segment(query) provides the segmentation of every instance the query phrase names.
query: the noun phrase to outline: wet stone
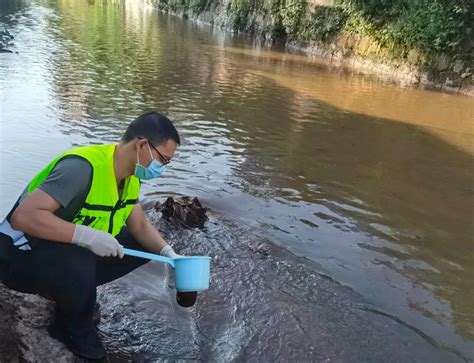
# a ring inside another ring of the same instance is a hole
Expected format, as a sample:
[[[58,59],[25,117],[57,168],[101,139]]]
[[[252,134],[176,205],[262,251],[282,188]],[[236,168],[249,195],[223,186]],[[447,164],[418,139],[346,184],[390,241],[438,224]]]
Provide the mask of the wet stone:
[[[203,228],[205,223],[208,219],[207,214],[207,208],[203,207],[197,197],[192,198],[185,196],[186,197],[176,198],[169,197],[162,203],[156,202],[154,209],[161,212],[164,218],[170,221],[176,222],[186,228]]]
[[[259,244],[255,251],[256,252],[260,255],[265,257],[269,255],[270,253],[270,245],[266,243]]]

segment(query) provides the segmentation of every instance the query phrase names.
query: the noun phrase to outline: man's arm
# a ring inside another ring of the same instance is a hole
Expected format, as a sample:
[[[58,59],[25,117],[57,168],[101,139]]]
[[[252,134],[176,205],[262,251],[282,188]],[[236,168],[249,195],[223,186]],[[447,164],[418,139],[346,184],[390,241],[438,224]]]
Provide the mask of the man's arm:
[[[79,157],[61,159],[47,178],[32,193],[27,195],[12,215],[10,222],[13,228],[40,239],[75,244],[87,248],[100,257],[111,256],[123,257],[123,248],[111,234],[82,225],[72,223],[54,214],[62,207],[69,210],[69,214],[74,215],[80,206],[72,206],[74,198],[85,199],[88,192],[92,169],[88,162]]]
[[[92,175],[92,168],[88,161],[82,158],[75,156],[69,156],[59,161],[47,177],[31,194],[27,195],[17,208],[12,216],[11,223],[13,228],[21,231],[37,238],[61,242],[71,242],[75,229],[75,225],[69,222],[69,219],[61,217],[55,213],[61,207],[72,216],[76,214],[78,206],[72,208],[72,201],[76,198],[80,196],[85,199],[87,195]]]
[[[162,250],[167,244],[157,230],[147,219],[140,204],[136,204],[133,209],[126,222],[128,229],[133,236],[143,247],[149,251],[155,253],[159,255]]]
[[[11,218],[11,224],[14,229],[18,230],[41,239],[63,242],[71,242],[75,229],[74,224],[61,219],[53,214],[60,206],[58,202],[48,194],[40,189],[36,189],[30,194],[26,198],[16,209]]]
[[[89,249],[94,253],[100,257],[113,256],[123,257],[123,252],[122,247],[113,236],[105,232],[91,228],[87,226],[77,225],[66,221],[54,215],[53,212],[59,208],[59,203],[45,192],[38,188],[25,198],[25,200],[17,208],[13,214],[11,220],[11,225],[15,229],[36,237],[47,240],[76,244]]]

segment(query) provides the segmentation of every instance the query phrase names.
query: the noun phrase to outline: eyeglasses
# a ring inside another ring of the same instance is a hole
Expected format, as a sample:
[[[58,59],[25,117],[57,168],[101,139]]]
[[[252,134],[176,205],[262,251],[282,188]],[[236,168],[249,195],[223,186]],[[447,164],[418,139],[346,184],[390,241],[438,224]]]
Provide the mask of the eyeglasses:
[[[172,160],[162,154],[158,150],[147,138],[143,137],[138,137],[139,140],[144,139],[148,142],[157,153],[159,156],[161,160],[160,160],[162,163],[162,165],[166,165],[170,163],[171,161]]]

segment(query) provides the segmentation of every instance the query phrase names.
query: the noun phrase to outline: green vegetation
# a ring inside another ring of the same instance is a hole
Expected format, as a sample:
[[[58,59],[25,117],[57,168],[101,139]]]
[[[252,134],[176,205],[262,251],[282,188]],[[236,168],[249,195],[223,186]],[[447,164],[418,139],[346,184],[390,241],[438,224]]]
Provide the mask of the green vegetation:
[[[210,6],[217,1],[213,0],[158,0],[157,2],[159,7],[166,10],[170,10],[174,12],[185,10],[191,10],[197,14],[210,9]]]
[[[336,7],[330,7],[316,6],[313,13],[305,11],[308,4],[306,0],[273,0],[273,11],[277,10],[281,23],[287,34],[301,41],[324,40],[331,38],[343,30],[371,37],[378,41],[381,45],[402,47],[408,49],[414,48],[427,53],[440,51],[449,53],[456,52],[473,37],[474,15],[470,0],[339,0]]]
[[[233,18],[233,27],[239,30],[243,30],[251,26],[248,19],[250,15],[255,12],[260,11],[264,9],[262,1],[256,0],[233,0],[229,5],[227,11]]]
[[[348,17],[340,8],[322,7],[317,7],[314,12],[310,14],[310,16],[306,18],[303,29],[300,33],[303,41],[320,40],[324,41],[334,36],[343,30],[348,18]]]
[[[304,45],[314,41],[328,42],[342,32],[362,35],[373,39],[384,48],[397,49],[397,54],[405,54],[412,49],[426,55],[439,53],[456,54],[472,54],[474,14],[471,0],[336,0],[335,6],[315,6],[311,7],[308,0],[231,0],[225,10],[233,28],[237,30],[261,32],[277,38],[295,41]],[[223,6],[223,0],[157,0],[160,7],[175,11],[192,11],[196,14]]]
[[[406,48],[414,48],[426,52],[437,52],[441,51],[450,53],[455,52],[471,37],[472,40],[474,19],[471,0],[340,0],[340,6],[348,16],[348,20],[346,24],[346,29],[362,34],[371,36],[383,45],[392,44]]]

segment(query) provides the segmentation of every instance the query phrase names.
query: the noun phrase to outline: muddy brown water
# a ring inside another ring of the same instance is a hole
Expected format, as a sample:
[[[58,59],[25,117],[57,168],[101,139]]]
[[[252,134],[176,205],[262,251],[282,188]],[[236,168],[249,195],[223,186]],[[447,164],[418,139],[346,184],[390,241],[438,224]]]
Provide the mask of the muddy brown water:
[[[101,290],[100,298],[106,307],[102,331],[110,347],[136,359],[183,358],[203,360],[262,359],[345,360],[381,359],[391,353],[395,360],[474,358],[474,296],[473,199],[474,105],[472,98],[423,90],[402,88],[312,62],[303,56],[267,49],[251,39],[161,14],[134,1],[10,1],[0,3],[0,21],[15,37],[10,49],[17,53],[0,54],[1,107],[0,143],[0,211],[3,218],[28,180],[54,156],[73,145],[117,141],[129,121],[144,110],[157,109],[175,120],[184,141],[164,177],[144,185],[142,200],[171,243],[187,254],[205,253],[214,257],[213,287],[189,311],[177,305],[164,267],[155,263]],[[197,196],[210,211],[210,219],[203,230],[181,231],[160,220],[151,209],[154,202],[181,195]]]

